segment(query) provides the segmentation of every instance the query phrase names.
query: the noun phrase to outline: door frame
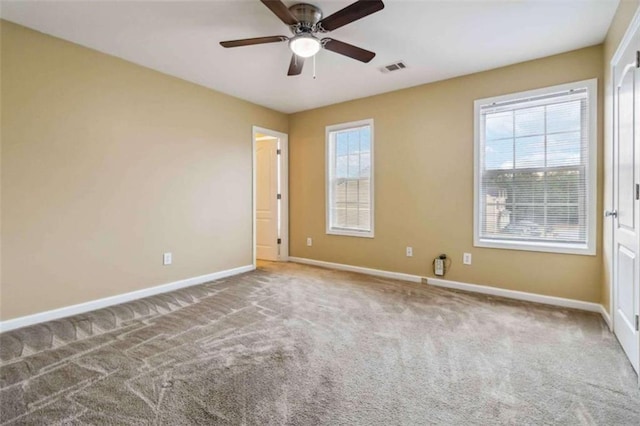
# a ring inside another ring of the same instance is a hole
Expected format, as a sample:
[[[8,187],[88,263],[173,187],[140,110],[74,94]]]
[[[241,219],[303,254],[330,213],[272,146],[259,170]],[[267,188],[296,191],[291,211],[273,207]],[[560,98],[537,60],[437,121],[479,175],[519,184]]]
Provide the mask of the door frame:
[[[289,172],[288,163],[288,135],[284,133],[253,125],[252,130],[252,229],[252,260],[254,269],[257,265],[256,252],[257,239],[256,200],[257,202],[256,183],[256,138],[258,133],[278,138],[280,142],[280,159],[279,163],[280,173],[280,191],[281,195],[280,212],[280,239],[281,237],[280,251],[278,255],[278,261],[288,261],[289,257],[289,217],[288,176]]]
[[[611,113],[611,162],[609,166],[611,175],[611,197],[610,201],[612,205],[604,207],[612,210],[614,207],[615,200],[616,180],[614,174],[617,151],[616,148],[617,128],[617,99],[616,95],[617,91],[615,72],[615,67],[621,59],[625,51],[629,46],[633,38],[640,29],[640,5],[634,15],[609,64],[611,80],[611,92],[612,96]],[[609,269],[609,311],[610,322],[609,326],[612,332],[614,331],[615,311],[615,302],[618,288],[614,269],[615,267],[615,220],[610,220],[609,228],[611,233],[610,240],[606,243],[610,244],[611,250],[611,255],[607,260],[607,265]],[[640,385],[640,373],[639,375],[639,387]]]

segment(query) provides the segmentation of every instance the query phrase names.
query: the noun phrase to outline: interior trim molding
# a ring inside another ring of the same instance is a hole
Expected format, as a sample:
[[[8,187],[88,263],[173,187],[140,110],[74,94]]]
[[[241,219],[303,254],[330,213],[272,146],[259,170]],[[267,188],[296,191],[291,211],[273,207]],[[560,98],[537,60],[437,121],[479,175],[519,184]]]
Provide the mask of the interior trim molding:
[[[386,271],[363,267],[342,264],[311,259],[290,256],[289,259],[292,262],[333,269],[360,273],[387,278],[420,283],[425,282],[429,285],[440,287],[513,299],[561,307],[569,308],[598,313],[602,316],[608,327],[611,329],[611,320],[609,315],[604,306],[598,303],[588,302],[578,300],[505,289],[495,287],[459,282],[437,278],[425,277],[403,273]]]
[[[600,305],[600,313],[603,318],[609,329],[609,330],[613,332],[613,325],[612,323],[610,314],[609,314],[604,306],[605,305]]]
[[[598,303],[588,302],[572,299],[537,294],[488,286],[466,283],[435,278],[427,278],[427,283],[434,286],[453,289],[496,296],[512,299],[532,302],[587,311],[591,312],[602,313],[603,309],[602,305]]]
[[[287,261],[289,256],[289,164],[289,138],[288,134],[254,125],[252,129],[252,218],[252,244],[253,260],[254,270],[257,265],[257,218],[256,214],[257,198],[257,157],[256,153],[258,137],[258,133],[264,134],[266,138],[276,139],[280,141],[280,186],[279,190],[281,199],[280,231],[281,243],[278,250],[277,261]]]
[[[625,31],[625,33],[620,41],[616,50],[610,62],[610,65],[613,66],[620,60],[624,51],[629,44],[635,32],[640,26],[640,4],[635,12],[633,17]]]
[[[289,256],[289,261],[297,263],[304,264],[332,269],[354,272],[375,276],[419,283],[422,282],[422,277],[420,276],[396,272],[387,271],[363,267],[349,265],[323,261],[312,259]]]
[[[156,286],[78,304],[21,317],[3,321],[0,321],[0,332],[4,332],[62,318],[87,312],[163,293],[180,289],[255,270],[255,265],[247,265],[239,267],[176,281]]]

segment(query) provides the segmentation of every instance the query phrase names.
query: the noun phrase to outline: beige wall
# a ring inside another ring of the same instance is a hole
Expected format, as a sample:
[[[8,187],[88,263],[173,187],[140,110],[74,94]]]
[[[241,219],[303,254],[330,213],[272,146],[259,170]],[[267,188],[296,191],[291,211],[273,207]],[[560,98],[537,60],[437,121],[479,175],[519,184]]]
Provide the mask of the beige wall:
[[[3,320],[75,304],[252,263],[251,158],[252,124],[287,133],[288,116],[4,21],[1,25],[1,128],[2,276],[0,316]],[[175,264],[162,267],[162,252],[172,251]]]
[[[2,90],[0,145],[1,260],[0,319],[5,320],[251,263],[251,125],[256,125],[290,133],[291,255],[431,277],[431,260],[443,251],[454,259],[447,279],[609,304],[608,272],[599,237],[597,257],[473,248],[473,99],[596,77],[599,85],[599,190],[598,211],[602,211],[602,96],[605,85],[610,103],[608,63],[640,1],[622,1],[604,44],[543,59],[291,115],[284,115],[1,20],[0,86]],[[324,141],[324,126],[363,118],[375,118],[376,239],[325,235],[324,211]],[[174,265],[164,268],[160,260],[164,251],[174,252]],[[461,265],[462,252],[473,253],[473,266]],[[406,245],[414,247],[414,258],[403,256]],[[313,247],[305,247],[306,236],[315,238]]]
[[[602,97],[602,45],[529,62],[295,114],[290,117],[290,249],[293,256],[427,276],[432,276],[431,261],[438,254],[445,253],[454,260],[446,279],[595,302],[601,299],[601,238],[597,243],[598,256],[567,255],[480,248],[473,247],[473,101],[476,99],[598,77],[600,101]],[[325,126],[373,117],[375,124],[375,239],[325,235],[325,169],[324,160]],[[598,193],[602,190],[601,155],[602,108],[598,107],[599,165]],[[473,266],[462,266],[462,252],[472,252]],[[414,258],[405,258],[405,245],[414,247]],[[313,237],[313,247],[305,246],[305,237]],[[602,210],[602,196],[598,197],[598,211]],[[598,216],[598,235],[603,221]]]
[[[605,40],[604,45],[603,65],[604,69],[604,89],[605,93],[604,100],[604,178],[604,206],[610,208],[612,204],[612,167],[613,109],[613,94],[612,90],[611,61],[634,15],[640,6],[640,0],[621,0]],[[603,230],[603,253],[602,286],[601,300],[605,308],[609,311],[610,307],[611,275],[610,264],[612,260],[612,236],[611,221],[606,221]]]

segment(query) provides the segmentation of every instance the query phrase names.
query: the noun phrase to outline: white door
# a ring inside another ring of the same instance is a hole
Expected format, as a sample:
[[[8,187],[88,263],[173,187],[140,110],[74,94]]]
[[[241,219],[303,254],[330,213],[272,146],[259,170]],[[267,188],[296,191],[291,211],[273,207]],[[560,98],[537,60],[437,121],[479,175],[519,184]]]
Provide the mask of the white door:
[[[614,296],[613,307],[614,313],[614,331],[635,370],[639,372],[640,354],[640,339],[638,331],[638,318],[640,302],[640,182],[640,73],[638,51],[640,47],[640,31],[636,31],[626,49],[613,68],[614,76],[614,163],[613,167],[614,179],[614,211],[606,213],[613,218],[614,249],[613,264]]]
[[[278,202],[278,138],[273,138],[256,140],[256,259],[278,261],[278,231],[279,227]]]

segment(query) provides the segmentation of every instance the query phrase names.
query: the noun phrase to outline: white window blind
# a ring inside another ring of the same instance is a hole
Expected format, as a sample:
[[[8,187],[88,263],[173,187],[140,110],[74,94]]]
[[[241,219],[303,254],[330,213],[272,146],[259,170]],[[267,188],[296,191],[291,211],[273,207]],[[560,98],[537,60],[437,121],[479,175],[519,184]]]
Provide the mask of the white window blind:
[[[476,102],[476,245],[493,247],[594,254],[595,204],[595,118],[595,80],[521,94],[512,95]]]
[[[373,237],[373,120],[365,120],[357,122],[349,123],[327,127],[327,233],[354,236]]]

